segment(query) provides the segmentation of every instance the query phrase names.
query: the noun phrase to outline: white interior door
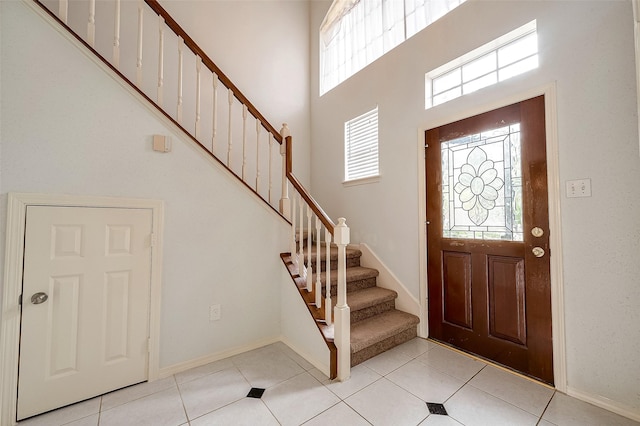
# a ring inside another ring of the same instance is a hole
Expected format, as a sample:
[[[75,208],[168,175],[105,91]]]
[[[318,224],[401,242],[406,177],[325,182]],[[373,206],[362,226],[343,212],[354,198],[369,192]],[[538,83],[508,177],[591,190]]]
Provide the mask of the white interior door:
[[[28,206],[26,216],[22,317],[19,371],[17,416],[19,420],[148,379],[148,359],[152,210],[144,209]]]

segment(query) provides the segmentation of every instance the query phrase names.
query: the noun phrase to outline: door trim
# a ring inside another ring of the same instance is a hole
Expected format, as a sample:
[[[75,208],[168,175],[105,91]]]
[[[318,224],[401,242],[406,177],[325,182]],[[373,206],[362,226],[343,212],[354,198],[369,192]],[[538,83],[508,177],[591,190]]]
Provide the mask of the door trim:
[[[557,101],[556,84],[554,82],[547,85],[519,93],[481,107],[467,109],[450,116],[426,124],[418,130],[418,193],[419,209],[418,215],[419,237],[419,269],[421,318],[419,335],[426,338],[428,334],[427,298],[428,294],[427,269],[426,212],[425,132],[430,129],[539,96],[545,95],[545,118],[547,161],[547,172],[549,205],[550,253],[551,303],[554,379],[555,387],[558,391],[566,393],[567,386],[564,287],[563,278],[563,257],[561,223],[560,183],[557,128]]]
[[[26,206],[56,206],[79,207],[124,208],[150,209],[152,213],[152,231],[156,239],[152,248],[151,263],[149,342],[148,380],[155,380],[159,374],[159,336],[161,300],[162,248],[162,234],[164,226],[164,202],[157,200],[44,194],[8,193],[7,209],[4,284],[2,314],[2,324],[0,346],[0,354],[2,361],[0,368],[0,425],[15,425],[17,394],[21,306],[17,302],[22,290],[22,283],[24,248],[24,237],[26,226]]]

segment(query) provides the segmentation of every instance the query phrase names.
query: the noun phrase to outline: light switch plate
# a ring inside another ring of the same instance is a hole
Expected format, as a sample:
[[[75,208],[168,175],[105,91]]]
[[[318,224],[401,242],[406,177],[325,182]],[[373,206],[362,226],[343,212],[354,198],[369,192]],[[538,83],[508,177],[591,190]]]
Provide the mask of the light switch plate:
[[[566,181],[566,193],[568,198],[585,197],[591,197],[591,179],[587,178],[588,179],[584,179],[572,180]]]

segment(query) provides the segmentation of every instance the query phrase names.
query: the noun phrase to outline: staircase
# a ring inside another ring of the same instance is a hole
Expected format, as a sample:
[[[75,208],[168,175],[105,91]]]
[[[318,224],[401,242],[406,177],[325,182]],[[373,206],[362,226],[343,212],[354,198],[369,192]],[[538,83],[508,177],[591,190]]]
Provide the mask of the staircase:
[[[379,354],[416,337],[419,318],[411,314],[395,309],[396,292],[377,286],[378,270],[361,266],[360,259],[362,254],[360,250],[353,248],[347,248],[346,259],[347,302],[350,308],[351,330],[350,344],[351,350],[351,366],[355,366]],[[282,253],[281,257],[288,269],[292,278],[324,337],[328,344],[333,343],[333,326],[327,326],[316,308],[313,295],[306,290],[306,281],[300,275],[289,253]],[[332,246],[330,268],[331,294],[337,294],[337,275],[334,271],[337,267],[338,249]],[[323,249],[321,253],[320,277],[324,290],[326,283],[326,253]],[[313,271],[318,270],[315,257],[312,261]],[[316,246],[312,245],[312,253],[316,253]]]
[[[161,5],[158,0],[141,0],[133,7],[121,7],[120,0],[111,1],[114,13],[103,16],[104,9],[96,7],[96,0],[88,0],[88,10],[78,7],[86,2],[25,0],[60,28],[68,31],[70,39],[94,56],[103,69],[123,82],[137,98],[153,107],[166,123],[192,141],[202,152],[220,165],[291,225],[293,257],[286,253],[281,255],[309,310],[323,335],[330,354],[330,377],[343,380],[349,377],[349,365],[355,365],[415,336],[418,317],[395,310],[396,292],[377,287],[378,271],[360,266],[361,251],[346,248],[349,243],[349,229],[344,218],[339,218],[336,225],[293,173],[292,138],[286,123],[278,132]],[[306,228],[308,248],[317,251],[311,243],[314,223],[315,235],[337,245],[328,248],[330,258],[326,260],[327,244],[322,249],[321,265],[330,260],[330,297],[325,297],[326,267],[313,265],[317,258],[306,257],[306,269],[321,271],[319,282],[313,273],[315,291],[298,270],[298,258],[302,258],[301,269],[305,268],[305,257],[296,255],[296,235],[300,235],[298,247],[304,249],[303,232]],[[157,84],[143,85],[145,74],[157,80]],[[157,52],[158,61],[146,61],[147,52]],[[96,40],[113,40],[112,44],[96,44]],[[204,115],[211,120],[205,127],[202,121]]]

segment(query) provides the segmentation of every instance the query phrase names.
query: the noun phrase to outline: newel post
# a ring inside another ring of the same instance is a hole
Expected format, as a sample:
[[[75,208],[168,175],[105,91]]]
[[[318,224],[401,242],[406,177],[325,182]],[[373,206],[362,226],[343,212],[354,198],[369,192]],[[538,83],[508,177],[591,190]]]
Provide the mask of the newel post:
[[[334,309],[334,339],[338,352],[338,365],[337,378],[341,381],[347,380],[350,376],[350,359],[351,355],[350,340],[350,309],[347,304],[346,287],[346,247],[350,241],[350,231],[346,224],[345,218],[339,218],[338,223],[334,229],[334,241],[338,249],[338,274],[337,303]]]
[[[289,219],[291,218],[291,206],[288,194],[288,183],[287,174],[288,162],[291,157],[289,152],[287,156],[288,146],[290,150],[291,142],[291,134],[289,129],[287,123],[283,123],[280,133],[283,139],[283,140],[280,146],[280,153],[282,157],[282,194],[279,205],[279,212],[285,217]]]

